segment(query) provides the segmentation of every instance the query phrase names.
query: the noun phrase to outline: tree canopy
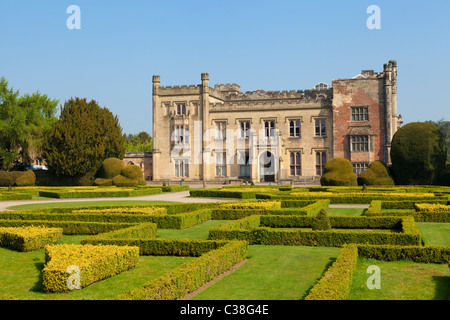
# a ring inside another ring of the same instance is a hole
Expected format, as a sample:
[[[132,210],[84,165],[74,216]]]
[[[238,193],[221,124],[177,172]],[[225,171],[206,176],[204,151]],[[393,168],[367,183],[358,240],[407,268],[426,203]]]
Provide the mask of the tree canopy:
[[[3,76],[0,80],[0,135],[2,138],[0,141],[0,157],[3,169],[10,170],[13,165],[20,161],[24,164],[30,164],[33,157],[40,157],[44,138],[50,131],[57,120],[57,108],[58,100],[51,99],[46,95],[38,92],[30,94],[25,94],[21,96],[19,92],[10,87],[8,82]]]
[[[137,134],[128,134],[126,137],[126,151],[131,152],[135,152],[152,151],[153,149],[153,140],[149,133],[145,132],[146,131],[142,131]]]
[[[91,173],[92,177],[98,170],[105,159],[112,157],[123,159],[125,151],[125,137],[120,126],[118,118],[111,113],[107,108],[101,108],[95,100],[88,101],[77,97],[69,99],[61,110],[61,115],[59,120],[45,141],[44,146],[44,155],[50,170],[59,176],[78,177]]]

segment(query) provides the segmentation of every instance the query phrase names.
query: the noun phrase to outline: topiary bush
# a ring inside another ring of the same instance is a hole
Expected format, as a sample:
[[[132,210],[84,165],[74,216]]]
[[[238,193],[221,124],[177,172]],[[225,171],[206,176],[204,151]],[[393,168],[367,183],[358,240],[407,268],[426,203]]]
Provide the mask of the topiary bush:
[[[103,161],[101,166],[97,174],[98,178],[108,179],[112,179],[118,175],[121,174],[122,169],[126,168],[123,162],[123,161],[117,158],[108,158]]]
[[[357,177],[353,170],[353,166],[351,162],[344,158],[336,157],[331,159],[325,164],[322,177],[321,176],[320,182],[322,186],[357,186]]]
[[[94,181],[93,185],[98,186],[113,186],[113,179],[97,178]]]
[[[392,174],[396,184],[401,185],[431,185],[438,183],[439,174],[444,170],[446,161],[447,153],[444,136],[437,126],[431,123],[421,122],[415,122],[407,124],[399,129],[394,135],[392,140],[391,149]]]
[[[387,185],[391,186],[394,185],[394,181],[390,175],[387,166],[383,161],[377,160],[372,162],[366,170],[365,170],[358,176],[357,181],[359,185]]]
[[[35,173],[31,170],[30,170],[23,172],[15,181],[15,185],[18,186],[34,186],[36,183],[36,177]]]
[[[136,179],[131,179],[121,175],[118,175],[112,179],[114,185],[118,187],[136,187],[138,184],[138,180]]]
[[[137,180],[139,185],[144,185],[146,184],[144,179],[143,177],[143,173],[140,167],[136,165],[127,165],[122,169],[120,174],[125,177],[130,179]]]
[[[328,215],[327,215],[325,210],[321,209],[319,212],[313,220],[312,226],[312,230],[330,230],[331,228],[331,224]]]
[[[0,186],[10,186],[14,185],[14,181],[13,176],[9,173],[11,172],[4,171],[0,171]]]

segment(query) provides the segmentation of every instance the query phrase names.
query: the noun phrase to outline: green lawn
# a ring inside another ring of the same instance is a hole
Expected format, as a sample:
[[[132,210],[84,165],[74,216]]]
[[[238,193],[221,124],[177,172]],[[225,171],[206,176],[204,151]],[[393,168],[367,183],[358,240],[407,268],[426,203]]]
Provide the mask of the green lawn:
[[[327,214],[331,216],[359,216],[363,215],[363,214],[366,209],[362,208],[330,208],[327,210]]]
[[[178,203],[180,202],[160,201],[128,200],[108,200],[104,201],[72,201],[66,202],[60,201],[52,202],[48,202],[29,204],[13,206],[9,207],[9,209],[20,210],[38,209],[49,208],[65,208],[85,206],[113,205],[142,205],[161,204]]]
[[[44,266],[44,249],[37,250],[32,252],[18,252],[0,247],[0,299],[40,300],[45,299],[55,300],[64,299],[93,299],[97,300],[108,299],[113,299],[118,295],[131,289],[140,287],[151,280],[169,271],[194,258],[188,257],[162,256],[140,256],[136,267],[113,277],[99,282],[80,290],[75,290],[68,293],[48,294],[43,291],[41,275],[41,271]],[[62,243],[78,243],[84,236],[63,236]]]
[[[390,261],[390,262],[364,258],[359,258],[356,269],[354,273],[351,291],[347,300],[450,300],[450,274],[448,264],[435,264],[417,263],[410,261]],[[367,273],[367,268],[372,265],[377,265],[380,269],[380,289],[367,289],[367,281],[371,274]]]
[[[210,228],[219,226],[220,224],[231,222],[226,220],[213,220],[185,229],[180,230],[178,229],[158,229],[156,234],[157,238],[169,238],[188,239],[192,239],[207,240],[208,238]]]
[[[450,246],[450,223],[443,223],[423,222],[419,222],[421,223],[416,223],[419,228],[425,245],[439,245]]]
[[[340,250],[339,248],[290,246],[261,246],[254,245],[249,246],[248,255],[249,260],[234,272],[222,279],[193,298],[194,300],[298,300],[303,298],[336,258]]]

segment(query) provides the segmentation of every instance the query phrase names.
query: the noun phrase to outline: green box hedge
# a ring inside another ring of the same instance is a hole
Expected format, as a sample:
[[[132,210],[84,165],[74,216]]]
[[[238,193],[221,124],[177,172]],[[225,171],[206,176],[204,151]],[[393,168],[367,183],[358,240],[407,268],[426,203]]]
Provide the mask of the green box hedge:
[[[316,283],[305,298],[305,300],[345,300],[350,292],[352,284],[353,272],[356,266],[358,257],[358,248],[353,244],[348,245],[344,245],[335,261],[329,269],[325,273],[321,279]]]
[[[134,267],[137,265],[139,256],[139,249],[136,247],[104,245],[104,246],[59,244],[61,245],[51,245],[45,247],[45,265],[42,271],[43,287],[46,292],[67,292],[71,290],[68,285],[68,281],[71,276],[67,271],[70,266],[75,266],[79,268],[80,284],[80,289],[85,287],[93,283],[109,278]]]
[[[58,228],[51,228],[33,227],[0,227],[0,247],[3,247],[18,251],[25,252],[32,251],[43,248],[46,245],[55,243],[57,241],[62,239],[62,229]]]
[[[132,290],[118,296],[117,299],[122,300],[177,300],[194,291],[228,270],[238,263],[246,258],[247,250],[247,243],[242,241],[230,241],[216,249],[203,254],[194,260],[184,264],[164,275],[159,277],[140,288]]]
[[[361,230],[350,230],[334,229],[322,231],[314,231],[300,228],[307,228],[311,226],[313,217],[303,216],[279,216],[265,215],[261,216],[255,215],[210,229],[209,234],[210,239],[232,240],[230,239],[246,240],[250,244],[273,245],[294,245],[317,246],[341,246],[345,244],[352,243],[386,244],[403,245],[418,245],[422,242],[419,230],[411,217],[390,217],[385,219],[364,217],[329,217],[332,227],[337,225],[341,228],[351,229],[360,228],[392,228],[399,229],[400,232],[384,231],[376,232],[372,232]]]

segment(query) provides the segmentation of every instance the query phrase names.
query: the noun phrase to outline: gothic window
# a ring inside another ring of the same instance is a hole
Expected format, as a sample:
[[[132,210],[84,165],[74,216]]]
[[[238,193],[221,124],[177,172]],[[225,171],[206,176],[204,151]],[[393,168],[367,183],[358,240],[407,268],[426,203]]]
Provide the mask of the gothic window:
[[[188,177],[189,175],[189,165],[187,160],[175,160],[175,177]]]
[[[367,152],[372,151],[370,140],[371,140],[369,136],[365,135],[357,135],[355,136],[351,136],[350,139],[350,151],[353,152]]]
[[[368,121],[369,119],[368,107],[366,106],[362,107],[352,107],[351,110],[351,121]]]
[[[177,105],[177,115],[186,115],[186,104],[182,103],[178,104]]]
[[[266,120],[268,121],[264,121],[265,137],[271,137],[275,136],[275,121],[273,120]]]
[[[301,176],[301,157],[300,152],[290,152],[290,176]]]
[[[226,138],[226,122],[222,121],[218,122],[216,122],[216,134],[215,139],[218,140],[225,140]]]
[[[316,119],[315,122],[315,136],[318,137],[326,137],[326,120],[324,119]]]
[[[250,134],[250,121],[240,121],[240,138],[249,138]]]
[[[321,176],[322,176],[323,172],[323,169],[326,163],[327,159],[326,152],[324,151],[316,151],[316,175]]]
[[[216,152],[216,176],[219,177],[225,177],[226,175],[226,153],[224,152]]]
[[[290,129],[290,137],[300,137],[300,120],[298,119],[294,119],[296,120],[291,120],[289,121]]]

